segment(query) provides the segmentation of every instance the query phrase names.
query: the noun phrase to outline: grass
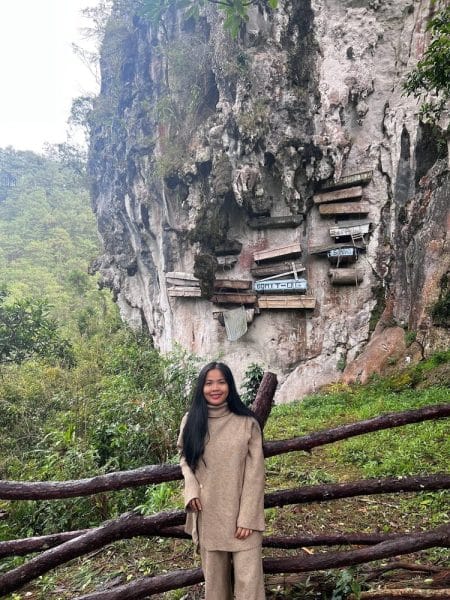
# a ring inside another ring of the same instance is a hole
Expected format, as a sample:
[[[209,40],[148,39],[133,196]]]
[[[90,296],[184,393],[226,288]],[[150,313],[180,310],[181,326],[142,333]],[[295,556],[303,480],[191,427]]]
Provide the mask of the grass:
[[[295,452],[270,458],[266,461],[267,491],[313,484],[346,481],[362,478],[434,473],[448,470],[448,458],[450,454],[450,424],[448,418],[368,434],[314,449],[311,453]],[[289,438],[391,412],[448,402],[450,353],[441,353],[418,365],[384,378],[375,378],[367,386],[335,384],[300,402],[274,407],[265,429],[265,440]],[[429,529],[450,521],[450,495],[448,490],[434,493],[381,495],[266,510],[267,532],[273,534],[320,533],[344,531],[370,531],[395,532]],[[39,599],[64,600],[93,590],[107,583],[123,583],[132,579],[178,568],[191,568],[194,563],[192,545],[187,541],[152,538],[125,541],[109,546],[92,557],[77,561],[72,566],[58,569],[45,576],[37,583],[8,598],[12,600]],[[339,599],[365,582],[365,567],[355,569],[286,577],[282,575],[267,577],[268,598]],[[144,510],[148,512],[181,506],[181,487],[177,482],[148,488]],[[441,566],[448,565],[448,550],[433,549],[408,557],[409,561],[430,562]],[[154,597],[169,600],[184,598],[193,600],[201,597],[201,586],[186,590],[178,590]],[[283,551],[265,550],[265,555],[298,555],[304,551]],[[314,548],[315,553],[334,549]]]

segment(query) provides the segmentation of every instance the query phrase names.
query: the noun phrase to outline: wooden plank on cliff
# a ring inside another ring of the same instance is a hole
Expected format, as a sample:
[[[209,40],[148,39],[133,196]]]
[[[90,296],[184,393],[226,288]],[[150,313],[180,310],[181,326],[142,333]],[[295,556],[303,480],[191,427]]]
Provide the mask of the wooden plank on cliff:
[[[360,198],[362,195],[362,186],[356,186],[354,187],[346,188],[322,193],[314,194],[313,199],[315,204],[319,204],[348,199]]]
[[[276,296],[270,295],[258,298],[258,308],[263,309],[314,309],[316,304],[316,299],[313,297],[309,297],[301,295],[280,295]]]
[[[254,287],[255,291],[261,293],[271,293],[275,292],[282,293],[290,292],[305,293],[307,289],[307,279],[291,279],[274,279],[255,282]]]
[[[199,280],[191,273],[185,272],[172,271],[166,273],[166,282],[172,285],[181,286],[198,287],[200,284]]]
[[[249,219],[248,222],[249,227],[255,229],[287,228],[298,227],[303,221],[303,215],[296,214],[298,215],[281,216],[269,217],[257,217]]]
[[[370,182],[372,178],[373,174],[372,170],[352,174],[342,177],[337,182],[335,181],[328,182],[321,185],[321,189],[324,190],[338,189],[339,188],[347,187],[359,184],[366,184]]]
[[[253,304],[256,302],[257,298],[256,294],[248,292],[224,292],[222,293],[216,293],[212,296],[211,301],[216,304],[236,304],[240,305],[247,304]]]
[[[324,216],[335,215],[342,215],[349,214],[347,215],[358,214],[369,214],[370,206],[368,202],[364,201],[357,202],[353,201],[354,202],[344,202],[325,204],[321,204],[319,207],[319,213]]]
[[[335,226],[330,228],[329,232],[331,237],[337,238],[344,237],[361,237],[370,232],[371,227],[372,223],[369,221],[341,221],[343,222],[338,222]]]
[[[301,262],[297,260],[293,260],[291,261],[287,260],[285,261],[279,261],[267,264],[267,265],[256,266],[251,268],[251,273],[255,278],[262,277],[267,277],[273,275],[277,275],[289,271],[304,272],[305,268]]]
[[[301,254],[301,248],[299,242],[295,242],[290,244],[276,248],[259,251],[254,253],[254,258],[255,262],[265,261],[286,256],[292,256]]]
[[[199,287],[185,286],[179,286],[168,289],[168,293],[169,297],[201,297],[201,291]]]
[[[214,289],[217,290],[225,289],[236,290],[249,290],[252,286],[252,280],[222,279],[216,279],[214,282]]]
[[[355,268],[334,268],[329,270],[329,275],[331,279],[331,283],[334,285],[358,285],[363,279],[363,272]]]
[[[308,254],[313,255],[322,254],[326,254],[331,251],[332,252],[339,249],[343,249],[351,247],[357,248],[359,250],[365,250],[365,245],[361,243],[352,244],[350,243],[338,243],[336,244],[330,243],[322,245],[313,245],[308,247]]]

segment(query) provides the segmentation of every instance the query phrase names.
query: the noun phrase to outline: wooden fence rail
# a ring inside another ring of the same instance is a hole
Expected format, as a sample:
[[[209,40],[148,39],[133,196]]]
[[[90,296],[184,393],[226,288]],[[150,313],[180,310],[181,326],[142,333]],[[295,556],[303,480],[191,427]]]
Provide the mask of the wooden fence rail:
[[[96,528],[24,539],[0,542],[0,557],[22,555],[40,550],[44,551],[24,564],[0,576],[0,593],[10,593],[54,568],[118,540],[139,536],[162,536],[185,537],[180,527],[185,522],[185,512],[174,510],[150,516],[143,516],[133,512],[127,513]],[[450,524],[428,532],[389,535],[379,534],[344,533],[326,536],[264,537],[265,547],[293,548],[311,545],[359,544],[367,547],[341,552],[329,552],[313,556],[264,559],[265,573],[296,572],[342,567],[437,546],[450,546]],[[0,499],[25,500],[61,499],[181,479],[181,469],[172,465],[152,465],[138,469],[102,475],[82,480],[59,482],[24,482],[0,481]],[[269,493],[265,497],[265,508],[290,504],[320,502],[371,494],[430,491],[450,489],[450,474],[439,473],[434,475],[363,480],[344,483],[315,485]],[[263,446],[266,457],[299,450],[309,451],[313,448],[366,433],[450,416],[450,403],[389,414],[362,421],[287,440],[267,442]],[[126,585],[80,597],[86,600],[130,598],[138,598],[194,584],[203,580],[201,568],[171,572],[161,576],[141,579]],[[276,376],[266,372],[255,403],[257,412],[263,423],[267,419],[276,385]]]
[[[177,480],[182,478],[181,469],[174,465],[152,465],[128,471],[120,471],[79,480],[67,481],[38,482],[0,481],[0,500],[39,500],[60,499],[90,495],[105,492]],[[450,417],[450,404],[428,406],[423,408],[388,414],[351,424],[341,426],[287,440],[264,442],[264,455],[268,457],[294,451],[309,451],[316,447],[368,433],[434,419]]]

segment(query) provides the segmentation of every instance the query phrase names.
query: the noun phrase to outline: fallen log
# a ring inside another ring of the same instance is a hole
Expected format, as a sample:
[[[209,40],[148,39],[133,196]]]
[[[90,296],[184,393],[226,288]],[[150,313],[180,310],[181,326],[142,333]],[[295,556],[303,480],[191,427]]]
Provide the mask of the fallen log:
[[[128,471],[121,471],[79,480],[47,482],[31,482],[9,481],[0,480],[0,499],[7,500],[35,500],[58,499],[91,495],[103,492],[154,484],[182,479],[181,469],[175,465],[151,465]],[[265,442],[264,447],[264,455],[268,457],[294,451],[309,451],[313,448],[363,434],[381,430],[434,419],[450,417],[450,403],[448,404],[431,406],[418,409],[389,414],[359,422],[342,426],[295,438],[289,440]]]
[[[151,535],[164,524],[170,526],[182,524],[185,519],[185,514],[181,511],[171,511],[148,517],[144,517],[134,513],[125,513],[117,519],[109,521],[99,527],[85,533],[46,551],[22,565],[0,576],[0,591],[5,594],[12,592],[54,568],[71,560],[92,552],[114,541],[140,535]]]
[[[381,574],[391,571],[398,570],[405,570],[417,572],[434,573],[441,573],[445,568],[434,565],[428,565],[413,563],[409,563],[402,561],[396,561],[394,562],[389,562],[388,564],[373,568],[370,572],[366,572],[366,582],[377,577]]]
[[[450,403],[399,412],[388,413],[377,417],[317,432],[307,435],[286,440],[266,442],[264,445],[265,457],[268,457],[294,451],[308,451],[314,448],[346,439],[363,434],[377,431],[430,420],[450,417]]]
[[[175,510],[146,517],[133,513],[126,513],[117,519],[109,521],[99,527],[44,552],[27,563],[0,576],[0,590],[6,589],[12,591],[52,569],[68,561],[91,552],[119,539],[127,539],[141,535],[156,535],[164,528],[183,524],[185,520],[185,512]],[[361,495],[411,491],[430,491],[450,488],[450,475],[440,474],[431,476],[422,476],[403,478],[384,478],[357,481],[349,483],[306,486],[302,488],[271,493],[265,496],[265,508],[317,501],[324,501]]]
[[[388,539],[392,539],[404,535],[400,534],[364,533],[345,532],[327,535],[274,536],[263,536],[263,546],[269,548],[292,549],[304,547],[351,545],[372,545]],[[24,556],[28,554],[47,550],[98,528],[77,530],[0,542],[0,559],[12,556]],[[184,527],[163,527],[159,531],[156,527],[153,536],[183,539],[190,539],[190,535],[184,532]],[[150,533],[145,533],[145,537],[149,537]]]
[[[318,555],[308,556],[303,555],[289,558],[266,558],[263,562],[265,573],[297,572],[305,572],[335,568],[340,568],[386,558],[400,554],[414,552],[436,546],[450,546],[450,526],[448,525],[429,532],[421,532],[416,534],[406,535],[394,541],[383,542],[372,547],[342,552],[331,552]],[[178,571],[161,576],[145,578],[105,591],[98,591],[78,597],[74,600],[136,600],[151,595],[191,585],[190,581],[199,582],[202,576],[199,568],[183,571]]]
[[[388,493],[428,491],[435,491],[445,489],[450,489],[450,474],[442,473],[429,476],[396,477],[359,480],[347,483],[325,484],[310,486],[289,490],[282,490],[265,495],[265,508],[269,508],[291,504],[305,503],[331,500],[354,497],[364,495],[374,495]]]
[[[440,589],[430,589],[408,588],[404,588],[402,589],[386,589],[361,592],[358,596],[358,600],[367,600],[371,599],[388,600],[400,598],[407,600],[416,600],[424,598],[450,600],[450,588]],[[356,600],[356,595],[350,595],[348,600]]]

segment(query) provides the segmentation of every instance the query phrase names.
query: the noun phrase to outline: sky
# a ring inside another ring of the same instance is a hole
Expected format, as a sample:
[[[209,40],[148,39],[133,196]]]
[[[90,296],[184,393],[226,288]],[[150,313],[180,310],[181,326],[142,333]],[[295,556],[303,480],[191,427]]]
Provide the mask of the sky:
[[[17,149],[41,152],[44,143],[60,143],[66,140],[67,121],[72,99],[86,93],[97,93],[98,85],[93,74],[73,52],[72,43],[88,46],[90,41],[83,40],[82,28],[89,27],[89,21],[80,14],[83,8],[96,5],[98,0],[0,0],[0,54],[1,76],[0,101],[0,147],[12,146]]]

